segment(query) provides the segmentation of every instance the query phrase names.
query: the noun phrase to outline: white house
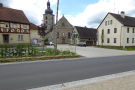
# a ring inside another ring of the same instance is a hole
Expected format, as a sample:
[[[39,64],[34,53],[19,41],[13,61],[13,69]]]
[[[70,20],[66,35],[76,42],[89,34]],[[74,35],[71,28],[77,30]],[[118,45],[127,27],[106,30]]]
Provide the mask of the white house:
[[[121,15],[112,13],[108,13],[103,20],[97,29],[98,30],[97,33],[97,45],[102,46],[100,45],[107,46],[116,46],[121,47],[119,46],[128,47],[135,47],[135,30],[134,32],[135,26],[135,18],[133,17],[125,16],[125,13],[123,12],[121,12]],[[103,44],[102,42],[103,40]]]

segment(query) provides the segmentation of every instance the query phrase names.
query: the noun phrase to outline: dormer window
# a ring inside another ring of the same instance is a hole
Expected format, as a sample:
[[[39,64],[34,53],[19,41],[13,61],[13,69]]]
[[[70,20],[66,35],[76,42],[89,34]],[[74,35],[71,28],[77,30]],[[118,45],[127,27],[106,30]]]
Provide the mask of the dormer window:
[[[27,25],[24,25],[24,29],[27,29],[26,26]]]
[[[13,24],[13,28],[17,28],[17,25],[15,24]]]
[[[5,28],[9,28],[9,24],[7,23],[5,23]]]

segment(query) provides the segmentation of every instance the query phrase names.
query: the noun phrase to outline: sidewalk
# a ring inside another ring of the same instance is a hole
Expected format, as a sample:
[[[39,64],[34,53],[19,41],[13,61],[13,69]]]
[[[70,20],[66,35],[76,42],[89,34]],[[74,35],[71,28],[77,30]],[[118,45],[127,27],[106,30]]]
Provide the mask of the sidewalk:
[[[60,89],[63,90],[135,90],[135,75],[128,75],[130,76],[126,76],[118,78],[108,80],[104,81],[96,82],[98,83],[93,83],[85,85],[83,85],[75,87],[64,89]]]
[[[54,85],[42,87],[33,89],[27,89],[30,90],[135,90],[135,70],[131,71],[115,74],[109,75],[99,77],[93,78],[82,80],[70,82],[61,84]]]

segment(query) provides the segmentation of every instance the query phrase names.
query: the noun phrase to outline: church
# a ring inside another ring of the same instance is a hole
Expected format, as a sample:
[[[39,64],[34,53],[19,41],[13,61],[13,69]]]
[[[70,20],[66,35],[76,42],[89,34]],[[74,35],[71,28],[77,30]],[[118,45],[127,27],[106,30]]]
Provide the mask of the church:
[[[43,20],[46,25],[47,25],[47,29],[46,32],[50,31],[49,34],[46,35],[45,38],[48,38],[49,42],[55,42],[56,40],[57,37],[57,43],[60,44],[69,44],[70,42],[71,36],[73,29],[73,27],[65,17],[63,14],[63,16],[55,25],[55,15],[54,17],[53,12],[50,7],[50,3],[49,0],[48,0],[47,5],[47,9],[45,10],[45,14],[43,16]],[[57,31],[56,30],[56,25],[57,27]],[[56,31],[57,33],[56,35]]]

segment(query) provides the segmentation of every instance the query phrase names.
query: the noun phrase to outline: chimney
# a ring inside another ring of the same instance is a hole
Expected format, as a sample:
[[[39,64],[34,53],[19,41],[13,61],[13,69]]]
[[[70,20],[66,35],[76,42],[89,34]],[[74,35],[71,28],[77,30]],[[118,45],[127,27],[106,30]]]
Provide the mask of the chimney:
[[[0,4],[0,8],[3,8],[3,4],[1,2]]]
[[[123,11],[121,11],[121,17],[124,18],[125,18],[125,12]]]

